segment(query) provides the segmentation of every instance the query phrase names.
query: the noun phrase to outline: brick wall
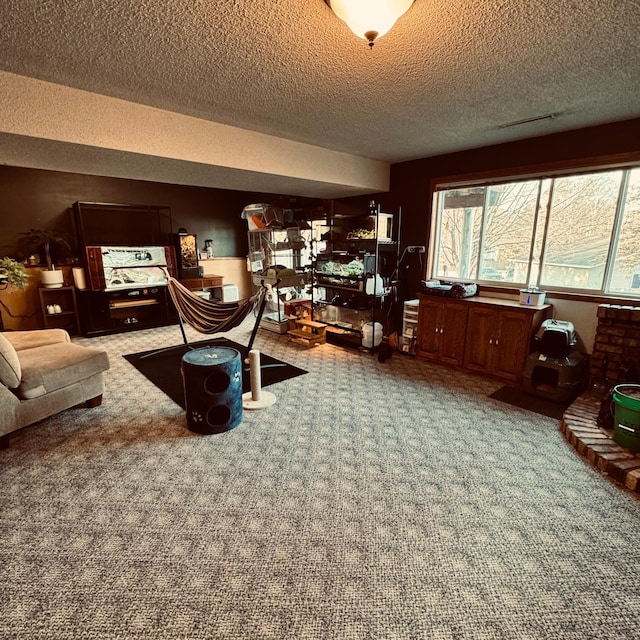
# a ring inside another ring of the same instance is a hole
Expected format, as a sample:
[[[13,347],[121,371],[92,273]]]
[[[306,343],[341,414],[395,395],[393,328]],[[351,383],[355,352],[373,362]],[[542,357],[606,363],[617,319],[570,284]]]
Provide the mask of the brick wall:
[[[636,372],[631,377],[633,381],[639,381],[640,371],[640,307],[605,304],[598,307],[598,321],[593,350],[591,357],[590,373],[592,378],[600,375],[603,363],[606,357],[607,363],[606,375],[611,385],[617,383],[622,367],[632,367]]]

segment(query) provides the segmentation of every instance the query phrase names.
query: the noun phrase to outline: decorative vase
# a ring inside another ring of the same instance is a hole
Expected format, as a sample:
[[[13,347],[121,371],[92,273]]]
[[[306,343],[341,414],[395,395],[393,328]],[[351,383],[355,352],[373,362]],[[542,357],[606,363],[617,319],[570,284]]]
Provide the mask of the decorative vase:
[[[58,288],[63,286],[64,282],[64,274],[62,270],[47,270],[41,272],[41,278],[44,288]]]

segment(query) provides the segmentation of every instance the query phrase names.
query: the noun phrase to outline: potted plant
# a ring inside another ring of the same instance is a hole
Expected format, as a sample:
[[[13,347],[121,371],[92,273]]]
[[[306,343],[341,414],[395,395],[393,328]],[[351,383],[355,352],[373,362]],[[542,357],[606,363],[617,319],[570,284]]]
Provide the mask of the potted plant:
[[[0,260],[0,290],[5,289],[10,286],[16,287],[17,289],[24,290],[27,286],[29,276],[26,272],[23,264],[11,258],[5,257]],[[0,311],[0,331],[4,330],[1,309]],[[0,300],[0,304],[8,311],[5,305]]]
[[[33,253],[38,253],[44,250],[48,270],[41,273],[42,282],[45,287],[61,287],[64,282],[64,275],[62,271],[56,270],[52,258],[51,249],[56,245],[62,246],[70,251],[71,247],[62,233],[48,230],[31,228],[28,232],[23,232],[18,235],[22,236],[20,243],[26,255]]]
[[[28,281],[28,277],[23,264],[13,259],[5,257],[0,260],[0,287],[5,288],[8,286],[13,286],[22,290],[26,288]]]

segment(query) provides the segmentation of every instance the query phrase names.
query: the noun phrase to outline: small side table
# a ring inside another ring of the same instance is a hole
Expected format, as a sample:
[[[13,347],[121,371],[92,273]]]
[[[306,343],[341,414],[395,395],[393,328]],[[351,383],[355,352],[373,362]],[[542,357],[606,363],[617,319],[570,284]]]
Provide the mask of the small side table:
[[[44,328],[61,328],[67,330],[70,334],[75,336],[80,335],[80,323],[75,292],[75,287],[71,286],[46,288],[44,287],[39,288],[39,294],[44,324]],[[59,308],[59,313],[54,311]],[[49,312],[54,308],[53,312]]]
[[[207,288],[215,288],[223,286],[223,276],[211,274],[197,278],[187,278],[180,281],[185,287],[193,291],[196,290],[201,290]]]

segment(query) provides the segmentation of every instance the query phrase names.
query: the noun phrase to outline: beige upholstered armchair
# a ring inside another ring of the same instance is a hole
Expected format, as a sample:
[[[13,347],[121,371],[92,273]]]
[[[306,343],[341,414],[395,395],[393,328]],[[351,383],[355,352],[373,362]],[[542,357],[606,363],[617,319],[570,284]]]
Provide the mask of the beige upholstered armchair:
[[[108,356],[104,350],[72,343],[68,333],[61,329],[46,329],[33,331],[13,331],[0,333],[0,449],[8,446],[10,433],[71,407],[84,403],[88,406],[98,406],[102,402],[103,384],[102,372],[109,368]]]

